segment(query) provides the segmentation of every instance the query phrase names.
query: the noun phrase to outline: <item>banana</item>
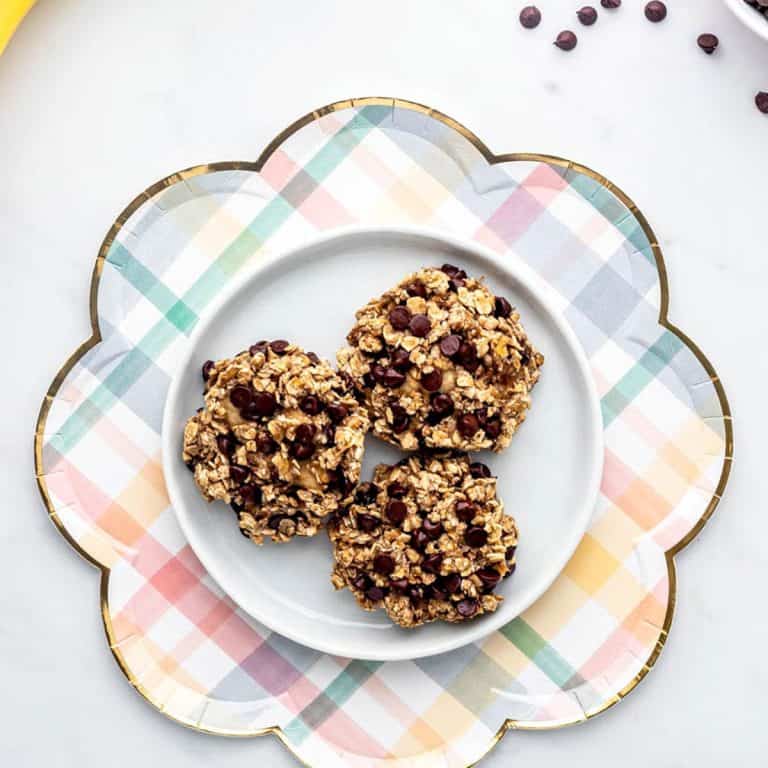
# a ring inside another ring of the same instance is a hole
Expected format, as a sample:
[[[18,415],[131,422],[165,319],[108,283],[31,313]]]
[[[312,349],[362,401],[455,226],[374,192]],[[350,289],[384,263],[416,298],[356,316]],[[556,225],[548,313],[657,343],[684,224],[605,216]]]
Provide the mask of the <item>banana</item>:
[[[12,35],[30,8],[34,5],[35,0],[0,0],[0,55],[1,55]]]

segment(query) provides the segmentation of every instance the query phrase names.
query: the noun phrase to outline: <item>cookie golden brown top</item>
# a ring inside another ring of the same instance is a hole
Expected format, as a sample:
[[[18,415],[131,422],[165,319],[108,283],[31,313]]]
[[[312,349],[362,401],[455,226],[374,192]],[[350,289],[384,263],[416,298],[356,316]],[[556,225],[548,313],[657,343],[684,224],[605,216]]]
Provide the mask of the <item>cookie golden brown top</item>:
[[[505,298],[494,296],[481,280],[468,277],[463,270],[447,264],[440,268],[425,268],[413,274],[356,313],[356,323],[346,338],[350,345],[337,353],[340,370],[349,377],[368,409],[375,435],[404,449],[445,448],[472,451],[483,449],[503,450],[523,420],[530,403],[530,391],[538,379],[543,356],[534,349],[520,323],[519,315]]]
[[[265,536],[285,542],[296,535],[311,536],[318,532],[326,516],[334,512],[352,492],[359,479],[364,438],[369,425],[367,416],[356,400],[347,382],[313,353],[307,353],[286,341],[261,342],[232,358],[208,362],[202,367],[205,384],[205,407],[188,420],[184,432],[183,459],[194,473],[195,481],[204,499],[229,502],[238,514],[241,531],[259,544]]]

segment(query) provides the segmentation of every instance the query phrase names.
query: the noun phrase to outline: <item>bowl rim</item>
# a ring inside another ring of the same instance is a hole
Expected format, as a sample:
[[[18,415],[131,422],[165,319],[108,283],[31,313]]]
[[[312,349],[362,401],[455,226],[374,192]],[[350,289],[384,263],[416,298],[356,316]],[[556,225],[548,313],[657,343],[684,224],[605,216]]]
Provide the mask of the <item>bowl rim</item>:
[[[768,41],[768,17],[761,17],[760,14],[742,0],[724,0],[725,3],[732,12],[744,25],[748,27],[764,40]]]

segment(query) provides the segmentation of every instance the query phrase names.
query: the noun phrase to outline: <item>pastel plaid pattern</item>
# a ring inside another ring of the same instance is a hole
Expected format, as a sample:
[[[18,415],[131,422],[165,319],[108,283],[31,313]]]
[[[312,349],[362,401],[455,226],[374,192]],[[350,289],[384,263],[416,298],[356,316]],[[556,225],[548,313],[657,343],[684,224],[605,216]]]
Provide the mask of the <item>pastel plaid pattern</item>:
[[[675,334],[659,325],[660,284],[652,246],[637,216],[606,184],[565,164],[518,160],[490,164],[461,131],[419,109],[371,103],[328,112],[291,134],[273,151],[260,170],[227,170],[180,178],[147,199],[125,222],[109,248],[99,286],[98,309],[102,340],[77,362],[56,392],[44,426],[42,478],[57,519],[79,547],[110,571],[104,613],[112,646],[135,686],[162,712],[197,728],[246,736],[279,725],[285,743],[312,766],[465,766],[481,757],[506,719],[521,727],[552,727],[582,720],[614,702],[642,675],[662,644],[671,611],[669,573],[665,554],[696,527],[716,491],[727,457],[728,430],[715,386],[696,354]],[[472,239],[527,263],[546,283],[586,349],[602,401],[606,444],[605,473],[592,527],[556,584],[529,611],[481,643],[416,662],[378,663],[329,657],[288,641],[241,613],[212,581],[188,547],[169,505],[159,460],[162,399],[192,326],[224,284],[262,259],[322,231],[352,224],[423,224]]]

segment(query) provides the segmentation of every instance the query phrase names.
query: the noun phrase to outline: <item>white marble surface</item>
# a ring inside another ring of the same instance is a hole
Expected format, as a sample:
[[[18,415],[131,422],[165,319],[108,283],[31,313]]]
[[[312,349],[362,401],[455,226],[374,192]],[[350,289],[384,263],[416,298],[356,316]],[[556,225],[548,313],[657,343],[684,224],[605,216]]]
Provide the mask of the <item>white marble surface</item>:
[[[579,30],[570,20],[578,2],[538,0],[546,19],[535,33],[519,29],[515,19],[521,3],[507,0],[390,2],[267,2],[43,0],[30,14],[0,62],[0,276],[6,291],[0,306],[3,369],[0,483],[5,490],[0,541],[0,763],[11,766],[276,766],[297,764],[273,739],[230,741],[189,732],[150,709],[127,685],[107,650],[97,609],[98,574],[75,555],[47,521],[32,475],[32,430],[41,397],[60,364],[88,333],[87,296],[89,274],[99,243],[115,216],[135,193],[174,170],[210,160],[252,159],[277,132],[308,109],[350,96],[394,95],[430,104],[469,125],[496,151],[539,151],[573,158],[603,172],[636,199],[664,245],[672,288],[671,317],[703,347],[724,380],[735,414],[736,462],[725,500],[699,539],[678,558],[678,608],[671,637],[653,673],[625,702],[586,725],[550,733],[511,733],[483,766],[677,766],[763,765],[768,747],[766,712],[768,625],[764,591],[768,578],[768,474],[765,470],[765,285],[768,280],[768,121],[751,104],[756,89],[768,90],[768,46],[739,25],[719,0],[669,0],[670,17],[658,27],[644,21],[641,0],[626,0],[620,12],[604,12],[595,28]],[[578,30],[582,42],[572,54],[562,54],[547,43],[565,25]],[[694,43],[702,30],[719,33],[722,47],[714,57],[703,56]]]

